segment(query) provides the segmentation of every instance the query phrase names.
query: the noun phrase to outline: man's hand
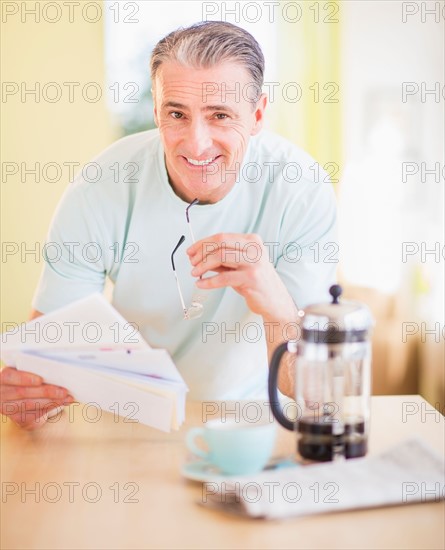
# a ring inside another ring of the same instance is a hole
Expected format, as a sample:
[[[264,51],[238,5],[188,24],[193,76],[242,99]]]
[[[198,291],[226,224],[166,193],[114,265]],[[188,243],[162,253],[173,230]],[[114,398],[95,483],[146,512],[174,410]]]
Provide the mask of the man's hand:
[[[14,368],[6,367],[0,371],[0,412],[8,417],[20,426],[30,430],[35,429],[43,425],[47,418],[47,413],[51,410],[55,408],[73,403],[74,399],[65,388],[60,387],[44,383],[41,377],[32,373],[17,370]]]
[[[202,289],[210,289],[230,286],[237,292],[244,297],[250,310],[262,316],[266,338],[269,363],[276,347],[285,340],[297,338],[299,318],[297,307],[270,261],[268,252],[260,236],[253,234],[244,234],[222,233],[198,241],[187,250],[190,260],[193,266],[192,275],[198,278],[210,271],[218,274],[200,279],[195,284]],[[289,396],[294,396],[294,360],[285,362],[279,370],[278,385],[281,392]]]
[[[199,277],[211,271],[218,274],[198,280],[196,284],[200,289],[212,289],[230,286],[237,292],[244,297],[249,308],[252,312],[262,315],[264,319],[290,319],[294,317],[295,309],[292,299],[269,259],[268,251],[259,235],[251,234],[220,233],[198,241],[187,250],[191,262],[194,267],[192,271],[192,276]]]

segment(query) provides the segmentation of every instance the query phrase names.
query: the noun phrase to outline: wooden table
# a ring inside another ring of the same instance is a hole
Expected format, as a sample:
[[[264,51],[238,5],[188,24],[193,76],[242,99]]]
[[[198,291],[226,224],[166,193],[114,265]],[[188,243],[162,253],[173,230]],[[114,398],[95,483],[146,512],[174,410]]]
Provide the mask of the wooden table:
[[[185,433],[190,426],[202,423],[202,403],[188,403],[187,421],[180,431],[166,434],[139,424],[126,423],[109,413],[103,413],[97,422],[87,420],[94,419],[93,411],[81,405],[72,406],[56,421],[34,432],[23,431],[5,419],[1,422],[2,447],[1,462],[2,486],[1,549],[52,549],[225,548],[336,548],[340,549],[379,548],[445,548],[444,503],[427,503],[388,508],[339,513],[271,522],[234,517],[197,505],[202,499],[202,485],[181,478],[180,469],[188,454],[184,444]],[[433,408],[418,396],[386,396],[372,398],[372,419],[370,453],[375,453],[415,433],[420,435],[440,452],[444,452],[444,416],[428,412]],[[279,453],[293,452],[293,434],[280,429],[278,444]],[[217,403],[216,417],[222,410]]]

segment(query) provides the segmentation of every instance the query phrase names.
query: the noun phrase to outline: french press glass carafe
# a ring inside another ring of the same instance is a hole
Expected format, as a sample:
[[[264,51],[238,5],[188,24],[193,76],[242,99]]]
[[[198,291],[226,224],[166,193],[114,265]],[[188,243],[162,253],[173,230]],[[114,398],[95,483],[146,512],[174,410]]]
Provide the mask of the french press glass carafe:
[[[338,284],[330,288],[332,303],[308,306],[301,320],[301,336],[298,341],[285,342],[276,349],[272,358],[269,375],[269,399],[274,416],[284,427],[297,432],[297,450],[303,459],[322,461],[365,456],[367,449],[370,409],[370,373],[371,355],[370,332],[373,322],[369,309],[358,302],[338,301],[342,290]],[[295,367],[295,397],[297,412],[295,420],[290,420],[282,411],[278,401],[277,385],[278,373],[285,352],[291,352],[286,358],[291,368]]]

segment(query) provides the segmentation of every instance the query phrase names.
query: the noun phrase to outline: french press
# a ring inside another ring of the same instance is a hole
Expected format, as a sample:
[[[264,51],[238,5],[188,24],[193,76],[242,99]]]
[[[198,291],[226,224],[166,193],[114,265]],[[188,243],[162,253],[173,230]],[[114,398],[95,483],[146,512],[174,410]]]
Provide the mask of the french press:
[[[349,301],[338,301],[343,289],[338,285],[333,285],[329,291],[332,297],[332,303],[309,306],[302,315],[300,324],[301,334],[299,340],[282,343],[274,352],[269,370],[269,396],[272,413],[282,426],[297,433],[297,450],[303,459],[322,461],[360,457],[366,455],[370,414],[371,352],[370,333],[373,323],[369,309],[361,303]],[[295,388],[296,418],[291,420],[284,413],[279,404],[277,389],[278,372],[285,351],[293,355],[287,355],[288,365],[295,368]]]

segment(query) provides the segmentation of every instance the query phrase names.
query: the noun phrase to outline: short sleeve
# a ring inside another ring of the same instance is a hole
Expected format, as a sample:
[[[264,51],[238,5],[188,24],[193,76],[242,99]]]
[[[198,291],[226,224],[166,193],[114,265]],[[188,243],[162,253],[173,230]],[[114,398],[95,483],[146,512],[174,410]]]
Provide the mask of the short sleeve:
[[[308,182],[309,188],[302,201],[301,195],[289,203],[283,222],[281,234],[283,244],[280,250],[276,266],[277,271],[299,309],[308,305],[328,301],[329,297],[329,287],[335,283],[339,249],[338,245],[336,219],[336,201],[334,192],[331,184],[326,182],[318,184]]]
[[[44,266],[32,302],[32,307],[43,313],[47,313],[94,292],[102,292],[104,287],[106,274],[104,256],[103,238],[97,225],[97,217],[92,205],[88,201],[89,186],[83,181],[75,180],[69,186],[62,197],[53,217],[43,249]],[[101,205],[95,205],[96,209]]]

